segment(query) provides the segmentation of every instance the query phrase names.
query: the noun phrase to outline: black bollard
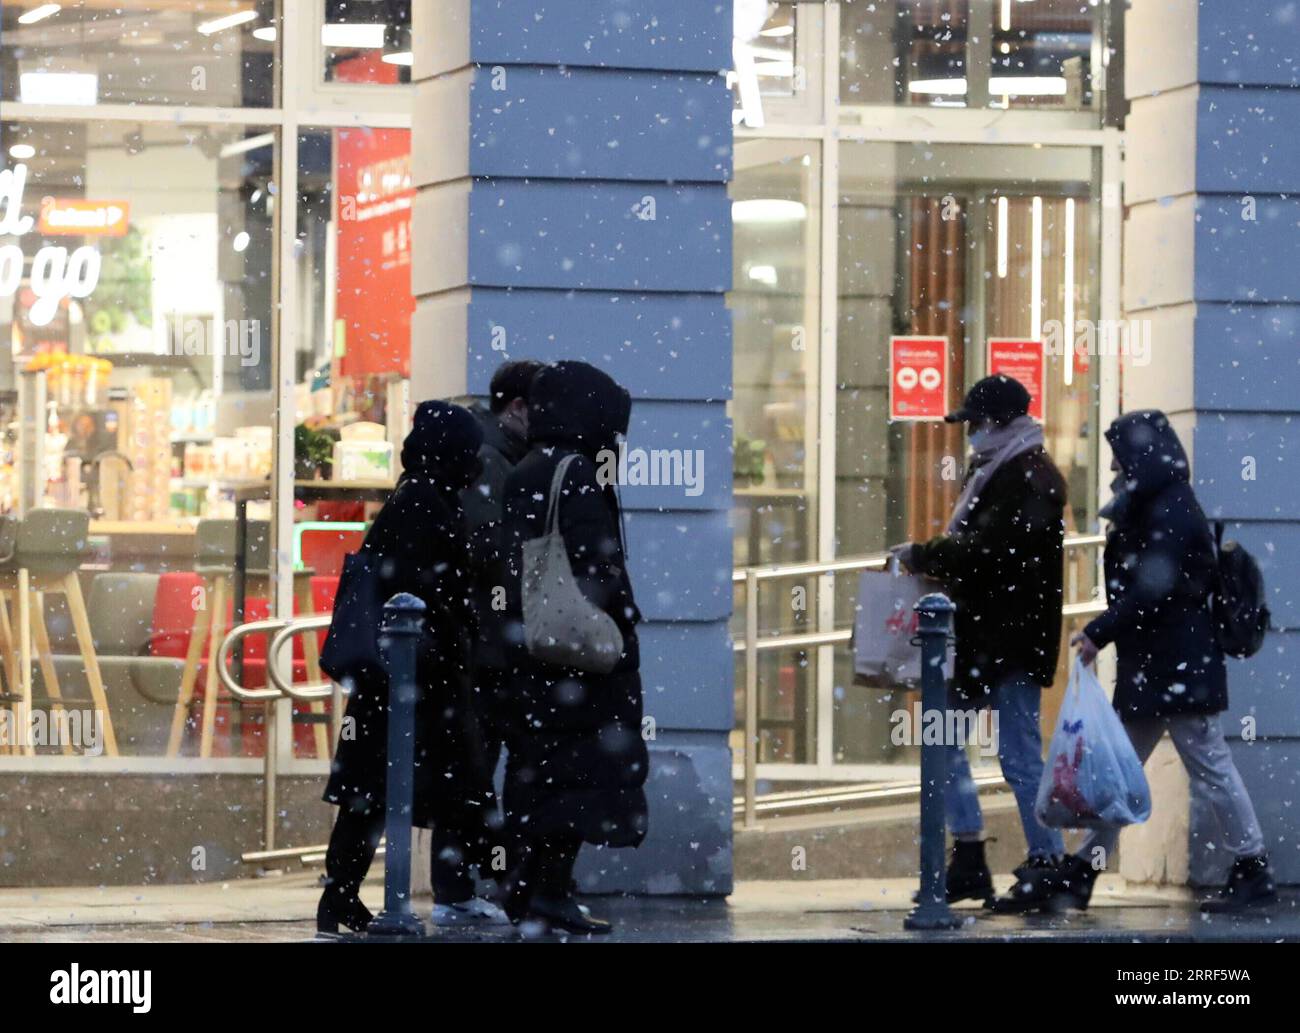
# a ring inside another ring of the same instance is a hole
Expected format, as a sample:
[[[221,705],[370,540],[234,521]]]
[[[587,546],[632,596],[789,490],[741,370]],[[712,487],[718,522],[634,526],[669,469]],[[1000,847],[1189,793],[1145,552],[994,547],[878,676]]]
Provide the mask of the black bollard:
[[[946,899],[945,858],[945,824],[943,794],[947,771],[946,747],[941,743],[930,743],[923,740],[921,752],[920,885],[916,906],[903,921],[905,929],[936,930],[959,928],[962,922],[950,909]],[[929,714],[946,710],[947,696],[944,671],[951,620],[955,607],[941,592],[925,596],[916,603],[915,610],[919,615],[918,633],[922,654],[922,726]]]
[[[385,883],[384,908],[366,930],[369,937],[418,937],[425,933],[423,922],[412,912],[410,900],[415,717],[417,648],[424,624],[426,607],[420,599],[408,593],[398,593],[384,605],[379,640],[389,679],[389,709],[387,731],[387,749]]]

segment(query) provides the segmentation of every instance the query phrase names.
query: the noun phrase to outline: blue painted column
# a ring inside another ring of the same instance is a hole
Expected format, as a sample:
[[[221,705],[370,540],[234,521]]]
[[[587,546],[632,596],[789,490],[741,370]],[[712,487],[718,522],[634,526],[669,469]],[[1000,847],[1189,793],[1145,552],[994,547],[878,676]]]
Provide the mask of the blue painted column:
[[[726,624],[731,611],[731,428],[725,405],[731,394],[731,323],[724,299],[731,277],[731,218],[726,186],[732,171],[731,99],[720,71],[731,64],[731,0],[417,0],[414,11],[416,101],[413,119],[413,288],[417,298],[411,361],[413,399],[485,394],[493,370],[506,359],[582,359],[602,367],[631,390],[634,400],[628,450],[667,450],[703,463],[692,483],[624,485],[631,572],[645,623],[640,631],[649,750],[650,837],[638,851],[584,851],[577,875],[583,889],[721,895],[731,890],[731,753],[733,662]]]
[[[1210,519],[1222,519],[1260,561],[1269,587],[1274,626],[1261,653],[1248,662],[1229,660],[1230,710],[1223,715],[1224,731],[1254,801],[1281,881],[1300,884],[1300,688],[1300,630],[1300,603],[1300,261],[1300,14],[1295,5],[1263,0],[1197,3],[1192,0],[1137,0],[1128,11],[1125,89],[1132,104],[1126,130],[1124,301],[1128,317],[1151,322],[1151,363],[1124,367],[1124,409],[1159,406],[1170,412],[1193,455],[1194,483]],[[1191,794],[1187,865],[1194,883],[1221,883],[1230,862],[1207,804]]]

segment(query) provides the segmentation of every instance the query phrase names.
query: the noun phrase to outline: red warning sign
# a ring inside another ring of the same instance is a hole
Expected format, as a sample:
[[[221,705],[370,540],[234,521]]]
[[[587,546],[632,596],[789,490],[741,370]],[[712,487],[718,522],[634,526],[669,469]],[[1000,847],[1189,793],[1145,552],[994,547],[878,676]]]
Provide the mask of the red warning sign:
[[[1036,340],[1021,338],[990,338],[988,342],[987,369],[989,375],[1003,374],[1020,382],[1030,394],[1029,416],[1041,423],[1044,419],[1045,379],[1045,363],[1043,343]]]
[[[891,336],[890,341],[890,420],[932,421],[941,420],[947,411],[948,357],[948,339],[941,336]]]

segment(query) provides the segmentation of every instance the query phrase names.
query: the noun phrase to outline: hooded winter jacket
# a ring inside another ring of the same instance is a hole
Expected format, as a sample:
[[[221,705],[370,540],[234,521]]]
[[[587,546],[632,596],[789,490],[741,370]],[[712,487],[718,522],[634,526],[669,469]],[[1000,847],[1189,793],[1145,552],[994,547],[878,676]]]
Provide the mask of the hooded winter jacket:
[[[1111,520],[1104,557],[1108,609],[1085,627],[1086,634],[1100,648],[1115,643],[1118,665],[1114,705],[1123,718],[1140,719],[1187,713],[1218,713],[1228,706],[1224,656],[1216,638],[1209,599],[1215,583],[1216,564],[1211,529],[1191,487],[1188,458],[1166,415],[1154,409],[1126,414],[1113,422],[1105,435],[1121,470],[1113,501],[1102,513]]]
[[[463,407],[427,401],[420,406],[402,451],[403,475],[390,498],[376,518],[362,547],[375,560],[383,599],[402,591],[416,595],[427,605],[426,625],[418,647],[415,740],[415,786],[412,824],[423,827],[442,822],[462,830],[477,859],[490,851],[489,824],[495,801],[469,696],[468,664],[474,623],[460,493],[479,471],[477,452],[483,436],[472,416]],[[388,678],[385,670],[358,672],[346,707],[347,728],[338,745],[324,799],[360,811],[384,806],[387,781]]]
[[[616,453],[618,436],[627,432],[631,403],[629,393],[596,367],[565,360],[543,368],[530,391],[529,437],[532,449],[506,479],[503,539],[506,558],[510,661],[513,670],[504,725],[509,755],[504,802],[507,828],[519,836],[538,836],[568,829],[588,842],[621,847],[639,844],[647,828],[644,786],[649,756],[641,733],[642,699],[636,626],[640,619],[629,578],[617,491],[610,478],[598,477],[599,465]],[[589,600],[613,617],[623,637],[623,654],[607,676],[554,666],[531,657],[523,643],[521,582],[524,542],[544,533],[549,490],[556,465],[569,454],[578,456],[565,475],[557,517],[575,580]]]

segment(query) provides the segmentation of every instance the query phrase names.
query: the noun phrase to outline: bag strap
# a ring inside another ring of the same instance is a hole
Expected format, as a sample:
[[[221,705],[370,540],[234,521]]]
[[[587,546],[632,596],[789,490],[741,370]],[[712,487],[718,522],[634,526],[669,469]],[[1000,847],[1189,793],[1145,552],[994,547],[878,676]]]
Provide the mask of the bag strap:
[[[575,454],[570,454],[559,462],[554,473],[549,494],[545,533],[549,535],[558,532],[559,499],[564,480],[570,465],[579,457]]]

